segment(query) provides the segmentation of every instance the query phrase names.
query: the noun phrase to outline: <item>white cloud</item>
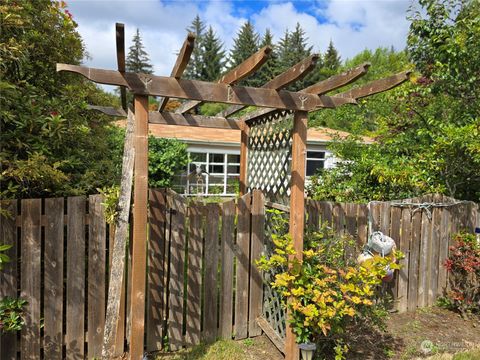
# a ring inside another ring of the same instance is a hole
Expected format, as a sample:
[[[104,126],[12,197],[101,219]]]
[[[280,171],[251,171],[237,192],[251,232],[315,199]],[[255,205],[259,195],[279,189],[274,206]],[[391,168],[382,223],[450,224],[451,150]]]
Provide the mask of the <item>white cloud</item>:
[[[212,0],[208,2],[192,1],[169,1],[163,3],[159,0],[73,0],[68,2],[70,10],[79,25],[79,31],[83,38],[91,58],[86,61],[87,66],[116,69],[115,38],[115,22],[125,22],[127,50],[136,28],[140,29],[145,47],[151,58],[155,73],[161,75],[169,75],[177,54],[186,36],[186,30],[197,13],[207,25],[211,25],[225,45],[227,53],[240,27],[246,20],[248,3]],[[284,33],[286,28],[292,30],[298,21],[304,29],[314,50],[324,52],[331,38],[344,59],[352,56],[366,48],[374,49],[379,46],[393,46],[398,49],[404,48],[408,29],[406,12],[411,0],[333,0],[326,2],[320,0],[301,7],[292,2],[271,2],[258,13],[249,16],[260,34],[270,27],[277,41]]]

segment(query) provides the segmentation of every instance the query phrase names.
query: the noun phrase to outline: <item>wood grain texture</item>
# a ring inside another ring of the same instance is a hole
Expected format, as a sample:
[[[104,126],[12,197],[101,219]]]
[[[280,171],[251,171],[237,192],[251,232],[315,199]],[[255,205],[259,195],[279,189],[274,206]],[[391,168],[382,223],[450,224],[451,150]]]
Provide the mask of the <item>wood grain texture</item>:
[[[184,126],[201,127],[213,128],[230,129],[238,130],[242,127],[238,120],[221,118],[222,117],[216,117],[188,114],[177,114],[169,112],[164,112],[160,113],[156,112],[149,112],[149,122],[155,124],[163,124]]]
[[[21,332],[21,360],[37,360],[40,356],[40,320],[41,314],[40,303],[41,281],[40,277],[41,269],[41,199],[29,199],[21,201],[22,217],[21,261],[21,298],[25,299],[29,302],[24,306],[25,324]]]
[[[448,256],[449,248],[449,240],[451,232],[450,229],[451,216],[449,211],[445,208],[442,212],[441,221],[441,228],[440,232],[441,236],[439,240],[439,261],[437,265],[439,269],[437,289],[439,294],[442,294],[446,288],[447,284],[447,271],[444,265],[444,262]],[[429,298],[429,302],[434,300]]]
[[[184,345],[183,328],[184,318],[183,314],[184,306],[184,273],[185,255],[186,233],[185,228],[186,206],[186,202],[184,198],[176,194],[172,194],[169,198],[169,205],[172,213],[171,226],[170,274],[169,291],[169,298],[168,333],[170,349],[174,351],[179,349]]]
[[[188,209],[189,224],[187,280],[186,309],[186,326],[185,345],[192,346],[199,344],[201,340],[201,334],[202,310],[201,305],[202,283],[202,269],[203,247],[203,227],[204,209],[201,203],[193,202]],[[206,226],[210,226],[208,223]]]
[[[357,222],[358,232],[358,246],[361,247],[365,245],[367,241],[368,237],[368,208],[366,204],[359,204],[358,211],[358,218]]]
[[[0,201],[0,207],[2,211],[6,211],[10,216],[0,216],[0,244],[5,245],[11,245],[11,247],[6,253],[10,258],[10,262],[4,264],[4,268],[0,272],[0,298],[17,296],[18,281],[17,272],[17,262],[19,249],[17,242],[17,229],[16,225],[17,215],[17,209],[18,205],[16,200],[7,201]],[[0,334],[0,358],[7,360],[17,360],[17,333]]]
[[[143,359],[144,345],[145,311],[145,302],[147,246],[147,214],[148,192],[148,97],[136,95],[134,98],[135,108],[135,141],[134,198],[133,221],[132,268],[131,312],[130,360],[139,360]]]
[[[88,254],[88,316],[88,358],[100,358],[102,353],[102,349],[105,320],[106,297],[105,290],[106,286],[105,282],[106,274],[106,222],[102,203],[105,199],[100,195],[91,195],[89,198],[89,231]]]
[[[84,325],[85,291],[85,217],[86,200],[85,197],[70,197],[67,201],[67,211],[68,215],[67,232],[67,260],[66,264],[67,268],[66,309],[66,334],[65,338],[66,346],[66,358],[74,360],[84,357],[84,352],[85,332]]]
[[[103,337],[102,358],[110,358],[113,354],[118,355],[118,353],[123,351],[124,324],[125,318],[125,297],[126,287],[125,272],[126,274],[125,262],[127,238],[129,235],[129,221],[133,173],[135,152],[134,143],[135,119],[133,114],[130,110],[128,114],[122,165],[122,171],[118,204],[119,211],[115,223],[111,228],[115,228],[113,242],[110,251],[112,260],[110,268],[105,325]]]
[[[364,85],[339,94],[334,95],[334,97],[343,98],[358,99],[369,96],[392,89],[393,88],[400,85],[404,82],[408,80],[411,73],[411,71],[405,71],[386,78],[375,80]]]
[[[233,309],[234,267],[234,258],[235,212],[236,206],[235,199],[222,203],[222,229],[221,252],[221,257],[222,261],[221,266],[221,283],[220,306],[220,322],[219,336],[223,339],[232,339],[233,333]]]
[[[125,33],[124,24],[120,23],[116,23],[116,45],[117,65],[117,69],[121,72],[125,72],[126,68],[125,63],[126,58],[125,57]],[[121,86],[120,91],[121,95],[120,95],[122,107],[124,111],[127,111],[127,104],[126,91],[125,86]]]
[[[166,270],[165,266],[166,256],[165,221],[166,223],[166,202],[164,190],[160,189],[151,189],[149,193],[149,232],[148,255],[148,261],[147,284],[148,288],[147,301],[146,326],[146,347],[147,351],[157,351],[162,349],[163,329],[163,320],[165,313],[165,306],[163,297],[165,289],[164,279]]]
[[[446,210],[436,207],[432,211],[431,235],[432,245],[432,250],[429,254],[429,263],[431,263],[429,274],[429,291],[426,305],[430,306],[435,304],[437,297],[441,295],[441,289],[438,288],[439,270],[443,267],[443,263],[444,259],[440,259],[440,250],[442,246],[442,236],[441,232],[442,226],[442,213]]]
[[[303,240],[305,221],[305,169],[306,163],[305,159],[306,153],[307,127],[307,122],[308,116],[307,112],[295,112],[292,136],[292,152],[291,175],[290,215],[289,232],[293,240],[293,246],[296,252],[295,258],[302,260],[303,252]],[[299,350],[291,327],[287,325],[285,344],[285,360],[297,360],[299,357]],[[287,310],[287,322],[289,313]]]
[[[419,280],[419,257],[420,253],[421,231],[421,220],[422,216],[421,211],[412,212],[412,222],[411,243],[409,255],[408,288],[408,311],[415,311],[418,304],[417,291]]]
[[[422,210],[421,231],[420,249],[419,260],[419,277],[417,295],[418,307],[423,307],[427,306],[429,297],[433,296],[431,287],[430,286],[430,280],[433,275],[434,268],[432,266],[433,263],[431,255],[434,247],[438,246],[438,243],[435,243],[432,238],[432,224],[427,212]]]
[[[172,77],[165,77],[127,72],[123,74],[117,71],[98,69],[66,64],[57,64],[57,71],[67,71],[82,75],[88,79],[100,84],[128,86],[131,91],[140,96],[150,95],[155,96],[164,96],[210,102],[215,102],[263,107],[290,110],[309,111],[324,108],[333,108],[346,104],[355,104],[354,100],[344,97],[332,97],[282,90],[278,91],[270,89],[247,87],[217,83],[213,83],[195,80],[176,79]]]
[[[247,171],[248,149],[248,142],[249,126],[244,122],[242,122],[241,131],[240,157],[240,162],[239,185],[239,195],[241,196],[245,195],[248,187],[247,180],[248,176]]]
[[[400,260],[399,263],[401,267],[399,271],[398,288],[398,298],[397,308],[399,312],[406,312],[408,308],[408,291],[409,269],[409,255],[410,251],[411,229],[411,216],[409,208],[402,208],[401,226],[400,243],[400,251],[405,255],[404,259]]]
[[[218,83],[232,85],[240,81],[256,71],[263,65],[268,58],[269,54],[272,52],[272,48],[268,46],[265,46],[252,55],[237,66],[229,71],[218,80]],[[201,104],[201,101],[189,101],[181,106],[177,111],[177,113],[185,113],[191,110],[197,106]]]
[[[62,360],[63,328],[63,299],[64,239],[64,198],[52,198],[50,199],[45,199],[45,218],[46,216],[45,235],[44,272],[45,276],[44,285],[44,353],[46,359],[58,360]]]
[[[279,90],[302,78],[312,70],[314,69],[318,59],[320,55],[316,54],[313,54],[283,72],[262,86],[262,88],[267,88],[272,89]],[[232,115],[240,111],[245,108],[245,106],[239,105],[234,105],[217,114],[217,116],[227,117]]]
[[[258,325],[277,348],[280,352],[285,353],[285,340],[281,338],[271,326],[267,320],[263,317],[259,317],[256,321]]]
[[[253,337],[261,335],[261,329],[255,320],[262,314],[263,296],[263,276],[256,264],[256,263],[260,258],[264,249],[265,217],[265,213],[264,196],[261,190],[254,190],[252,194],[251,242],[250,249],[250,280],[249,303],[249,337]]]
[[[206,205],[206,220],[205,243],[205,268],[204,291],[205,300],[203,312],[204,316],[203,321],[203,340],[208,343],[215,341],[217,334],[217,323],[218,319],[217,302],[217,283],[219,252],[219,219],[220,217],[218,204],[211,203]]]
[[[237,210],[238,217],[237,222],[236,257],[236,269],[235,314],[235,322],[234,327],[235,339],[243,339],[247,337],[248,333],[248,294],[249,268],[250,264],[249,259],[250,222],[251,206],[251,194],[247,193],[238,199]]]
[[[187,66],[194,48],[195,38],[195,34],[189,33],[186,38],[178,55],[170,76],[180,79]],[[159,100],[159,104],[158,111],[161,112],[163,111],[169,99],[168,97],[164,97]]]
[[[359,78],[367,73],[371,63],[364,63],[359,66],[337,75],[332,76],[325,80],[321,81],[302,90],[302,92],[310,93],[320,95],[325,94],[329,92],[337,89],[349,84],[355,81]]]

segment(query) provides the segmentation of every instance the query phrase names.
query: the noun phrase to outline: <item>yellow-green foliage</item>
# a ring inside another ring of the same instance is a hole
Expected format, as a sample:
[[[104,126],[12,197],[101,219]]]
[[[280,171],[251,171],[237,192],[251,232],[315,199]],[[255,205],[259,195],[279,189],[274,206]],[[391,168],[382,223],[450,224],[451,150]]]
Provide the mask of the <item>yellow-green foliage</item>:
[[[274,235],[273,240],[275,247],[274,253],[271,257],[264,256],[257,262],[260,270],[276,272],[275,279],[271,285],[285,297],[289,299],[290,323],[299,343],[333,340],[334,346],[330,347],[337,353],[336,358],[341,359],[346,348],[342,343],[341,335],[347,330],[348,326],[358,321],[366,321],[376,325],[386,312],[380,304],[378,290],[386,273],[386,266],[398,270],[398,265],[392,262],[392,258],[376,256],[361,265],[357,265],[353,256],[347,256],[346,248],[354,249],[354,242],[352,238],[335,236],[327,226],[323,226],[319,232],[306,234],[302,261],[297,259],[291,237],[287,235]]]

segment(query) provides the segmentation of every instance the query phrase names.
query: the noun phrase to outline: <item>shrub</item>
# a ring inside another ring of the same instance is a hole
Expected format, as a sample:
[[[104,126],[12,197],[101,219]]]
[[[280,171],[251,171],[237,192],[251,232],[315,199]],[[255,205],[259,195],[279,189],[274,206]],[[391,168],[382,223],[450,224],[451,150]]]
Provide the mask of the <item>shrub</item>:
[[[449,256],[445,261],[444,265],[448,273],[449,287],[445,292],[445,298],[442,303],[453,309],[459,311],[463,317],[467,317],[471,314],[476,313],[480,313],[480,247],[477,243],[474,234],[459,233],[454,236],[455,245],[449,247]]]
[[[377,256],[361,265],[357,264],[353,256],[349,256],[349,250],[356,248],[352,237],[340,237],[334,234],[325,224],[318,232],[306,232],[304,244],[303,261],[292,257],[296,255],[291,237],[287,234],[271,235],[275,246],[274,252],[270,257],[264,256],[257,263],[261,270],[276,273],[275,279],[271,284],[285,299],[289,297],[288,306],[290,313],[289,321],[299,343],[316,342],[322,352],[334,353],[336,359],[342,359],[347,348],[348,329],[354,327],[359,323],[382,327],[383,321],[387,314],[385,303],[379,300],[379,288],[386,273],[387,264],[393,269],[398,268],[391,258]]]
[[[23,307],[28,303],[24,300],[7,297],[0,300],[0,334],[4,332],[13,332],[21,330],[22,326],[24,325],[23,314]]]

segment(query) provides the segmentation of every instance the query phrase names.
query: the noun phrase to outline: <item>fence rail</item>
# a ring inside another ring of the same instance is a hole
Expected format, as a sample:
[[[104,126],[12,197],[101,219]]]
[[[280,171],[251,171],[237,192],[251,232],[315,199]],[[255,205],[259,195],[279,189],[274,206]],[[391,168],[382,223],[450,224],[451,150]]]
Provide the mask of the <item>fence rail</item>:
[[[256,190],[238,199],[215,204],[206,204],[182,197],[168,190],[151,190],[149,196],[149,224],[146,314],[146,351],[161,350],[167,337],[169,349],[173,350],[221,337],[240,339],[260,334],[263,298],[262,276],[254,265],[268,241],[268,217],[264,216],[266,206],[288,211],[286,207],[265,202],[262,193]],[[1,360],[26,359],[89,359],[100,357],[108,284],[108,274],[114,229],[106,223],[100,194],[94,196],[47,199],[30,199],[0,203],[2,209],[11,212],[11,217],[0,216],[0,243],[13,245],[8,254],[13,258],[0,273],[0,297],[21,297],[29,300],[25,313],[26,326],[21,334],[3,335],[0,340]],[[453,205],[453,200],[438,195],[397,202],[354,204],[307,201],[307,224],[316,227],[327,220],[338,233],[350,233],[361,247],[367,240],[369,231],[379,230],[391,236],[406,255],[393,287],[398,310],[407,311],[432,304],[447,284],[447,274],[442,264],[447,255],[451,234],[462,229],[470,231],[479,223],[477,204],[465,202]],[[131,264],[130,249],[126,249],[126,270],[116,350],[119,356],[129,342],[130,274]],[[450,206],[418,207],[423,202],[440,202]]]

